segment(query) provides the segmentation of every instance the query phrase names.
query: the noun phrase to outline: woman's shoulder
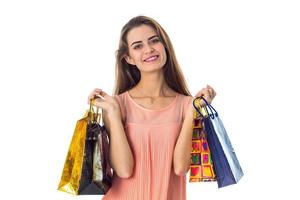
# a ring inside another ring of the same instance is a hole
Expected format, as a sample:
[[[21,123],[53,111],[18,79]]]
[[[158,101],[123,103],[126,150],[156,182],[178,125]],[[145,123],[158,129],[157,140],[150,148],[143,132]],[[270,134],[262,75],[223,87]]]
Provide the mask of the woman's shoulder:
[[[125,93],[128,91],[124,91],[126,92],[123,92],[119,94],[115,94],[114,97],[115,98],[118,100],[124,100]]]
[[[183,94],[180,94],[182,101],[181,100],[182,104],[181,103],[183,111],[182,114],[182,118],[184,121],[187,112],[192,103],[192,102],[194,98],[195,97]]]
[[[181,98],[183,101],[184,102],[186,103],[191,101],[193,98],[193,96],[188,95],[180,93],[177,93]]]
[[[125,94],[127,92],[122,92],[122,93],[114,95],[114,97],[118,103],[121,111],[122,119],[123,124],[126,120],[126,109]]]

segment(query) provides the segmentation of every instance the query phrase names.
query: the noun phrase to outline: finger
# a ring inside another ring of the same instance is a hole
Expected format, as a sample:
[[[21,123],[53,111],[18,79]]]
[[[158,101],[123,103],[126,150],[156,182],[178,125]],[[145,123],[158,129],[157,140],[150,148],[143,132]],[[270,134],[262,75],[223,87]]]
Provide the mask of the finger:
[[[215,93],[217,92],[213,89],[214,88],[209,85],[206,86],[208,87],[206,88],[211,89],[212,93],[211,91],[212,97],[215,97],[217,93]]]
[[[207,89],[207,90],[210,97],[211,99],[213,96],[213,90],[211,88]]]
[[[101,94],[99,93],[103,90],[101,89],[95,88],[88,97],[88,102],[89,104],[91,100],[95,98],[96,95]]]
[[[96,95],[97,94],[101,94],[99,93],[103,90],[101,89],[95,88],[91,93],[90,97],[91,96]]]
[[[195,98],[204,96],[204,93],[202,92],[198,92],[195,97]]]
[[[196,95],[196,97],[200,97],[204,95],[205,88],[202,88]]]
[[[91,90],[93,91],[89,94],[93,95],[91,94],[97,94],[101,92],[103,90],[101,89],[95,88],[97,89]]]
[[[92,105],[100,108],[106,110],[108,106],[108,103],[103,100],[99,98],[96,99],[95,98],[92,102]]]
[[[102,90],[103,89],[96,88],[92,91],[95,92],[101,92]]]
[[[208,100],[212,97],[211,96],[208,90],[205,90],[204,93],[204,97],[207,101]]]
[[[207,84],[207,87],[205,88],[210,89],[214,90],[215,89],[211,86]]]
[[[214,91],[212,88],[212,97],[213,99],[216,95],[215,89]]]
[[[89,98],[94,98],[96,94],[97,96],[99,94],[99,92],[94,92],[96,91],[92,92],[89,96]]]
[[[95,92],[91,93],[88,97],[88,103],[92,100],[94,99],[97,94],[98,93]]]
[[[106,92],[102,91],[101,90],[100,95],[105,98],[106,95],[108,95]]]
[[[213,99],[216,95],[216,92],[213,88],[212,90],[212,93],[213,97],[212,95]]]
[[[205,98],[206,99],[210,98],[210,93],[208,89],[207,88],[203,88],[199,93],[201,93],[201,96]]]
[[[96,95],[96,98],[101,98],[101,99],[110,101],[112,97],[105,92],[103,91],[100,92],[100,93]]]

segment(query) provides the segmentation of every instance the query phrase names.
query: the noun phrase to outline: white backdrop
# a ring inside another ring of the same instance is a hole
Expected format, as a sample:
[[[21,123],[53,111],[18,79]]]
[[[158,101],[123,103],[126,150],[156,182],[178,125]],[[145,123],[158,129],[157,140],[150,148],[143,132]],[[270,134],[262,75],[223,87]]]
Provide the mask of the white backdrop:
[[[245,175],[238,184],[221,189],[214,183],[187,183],[187,200],[206,199],[269,199],[274,198],[299,199],[299,139],[299,93],[300,41],[300,7],[297,1],[282,0],[222,1],[135,1],[68,1],[64,0],[38,1],[29,0],[25,1],[3,0],[0,4],[0,100],[1,126],[0,151],[1,155],[0,174],[1,199],[101,199],[101,196],[81,196],[77,197],[57,191],[57,189],[66,155],[76,122],[84,113],[87,108],[87,96],[96,87],[101,88],[111,95],[114,81],[115,52],[117,48],[120,30],[129,19],[140,14],[152,17],[160,23],[168,33],[174,45],[177,57],[187,80],[191,91],[194,95],[207,84],[213,85],[218,94],[213,103],[220,114],[237,154]]]

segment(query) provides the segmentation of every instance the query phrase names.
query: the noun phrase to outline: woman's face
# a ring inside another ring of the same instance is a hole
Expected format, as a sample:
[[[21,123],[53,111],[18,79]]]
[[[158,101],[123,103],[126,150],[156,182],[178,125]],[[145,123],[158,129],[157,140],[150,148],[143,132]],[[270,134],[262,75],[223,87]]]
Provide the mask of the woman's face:
[[[127,39],[129,54],[126,58],[126,60],[129,64],[137,66],[138,69],[143,72],[148,72],[155,71],[161,69],[165,65],[167,58],[166,52],[164,47],[159,37],[152,27],[146,25],[142,25],[132,29],[128,32]]]

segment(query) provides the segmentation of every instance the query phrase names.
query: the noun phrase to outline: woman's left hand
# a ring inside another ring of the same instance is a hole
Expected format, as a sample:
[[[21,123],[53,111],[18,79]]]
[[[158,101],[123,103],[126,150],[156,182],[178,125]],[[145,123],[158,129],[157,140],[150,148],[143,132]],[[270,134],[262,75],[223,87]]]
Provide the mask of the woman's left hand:
[[[206,99],[209,104],[211,104],[212,101],[216,95],[216,94],[215,90],[210,86],[208,84],[206,88],[202,88],[196,95],[195,97],[192,97],[190,102],[189,103],[185,118],[188,117],[189,119],[193,119],[194,108],[193,105],[193,100],[197,98],[202,96]],[[201,98],[200,102],[200,106],[202,107],[206,106],[206,104]]]
[[[216,92],[215,91],[211,86],[207,85],[206,88],[202,88],[196,95],[194,98],[194,99],[198,97],[202,97],[201,96],[205,98],[205,99],[210,105],[212,102],[212,101],[216,95]],[[200,103],[202,105],[200,106],[204,106],[206,105],[204,101],[202,99]]]

